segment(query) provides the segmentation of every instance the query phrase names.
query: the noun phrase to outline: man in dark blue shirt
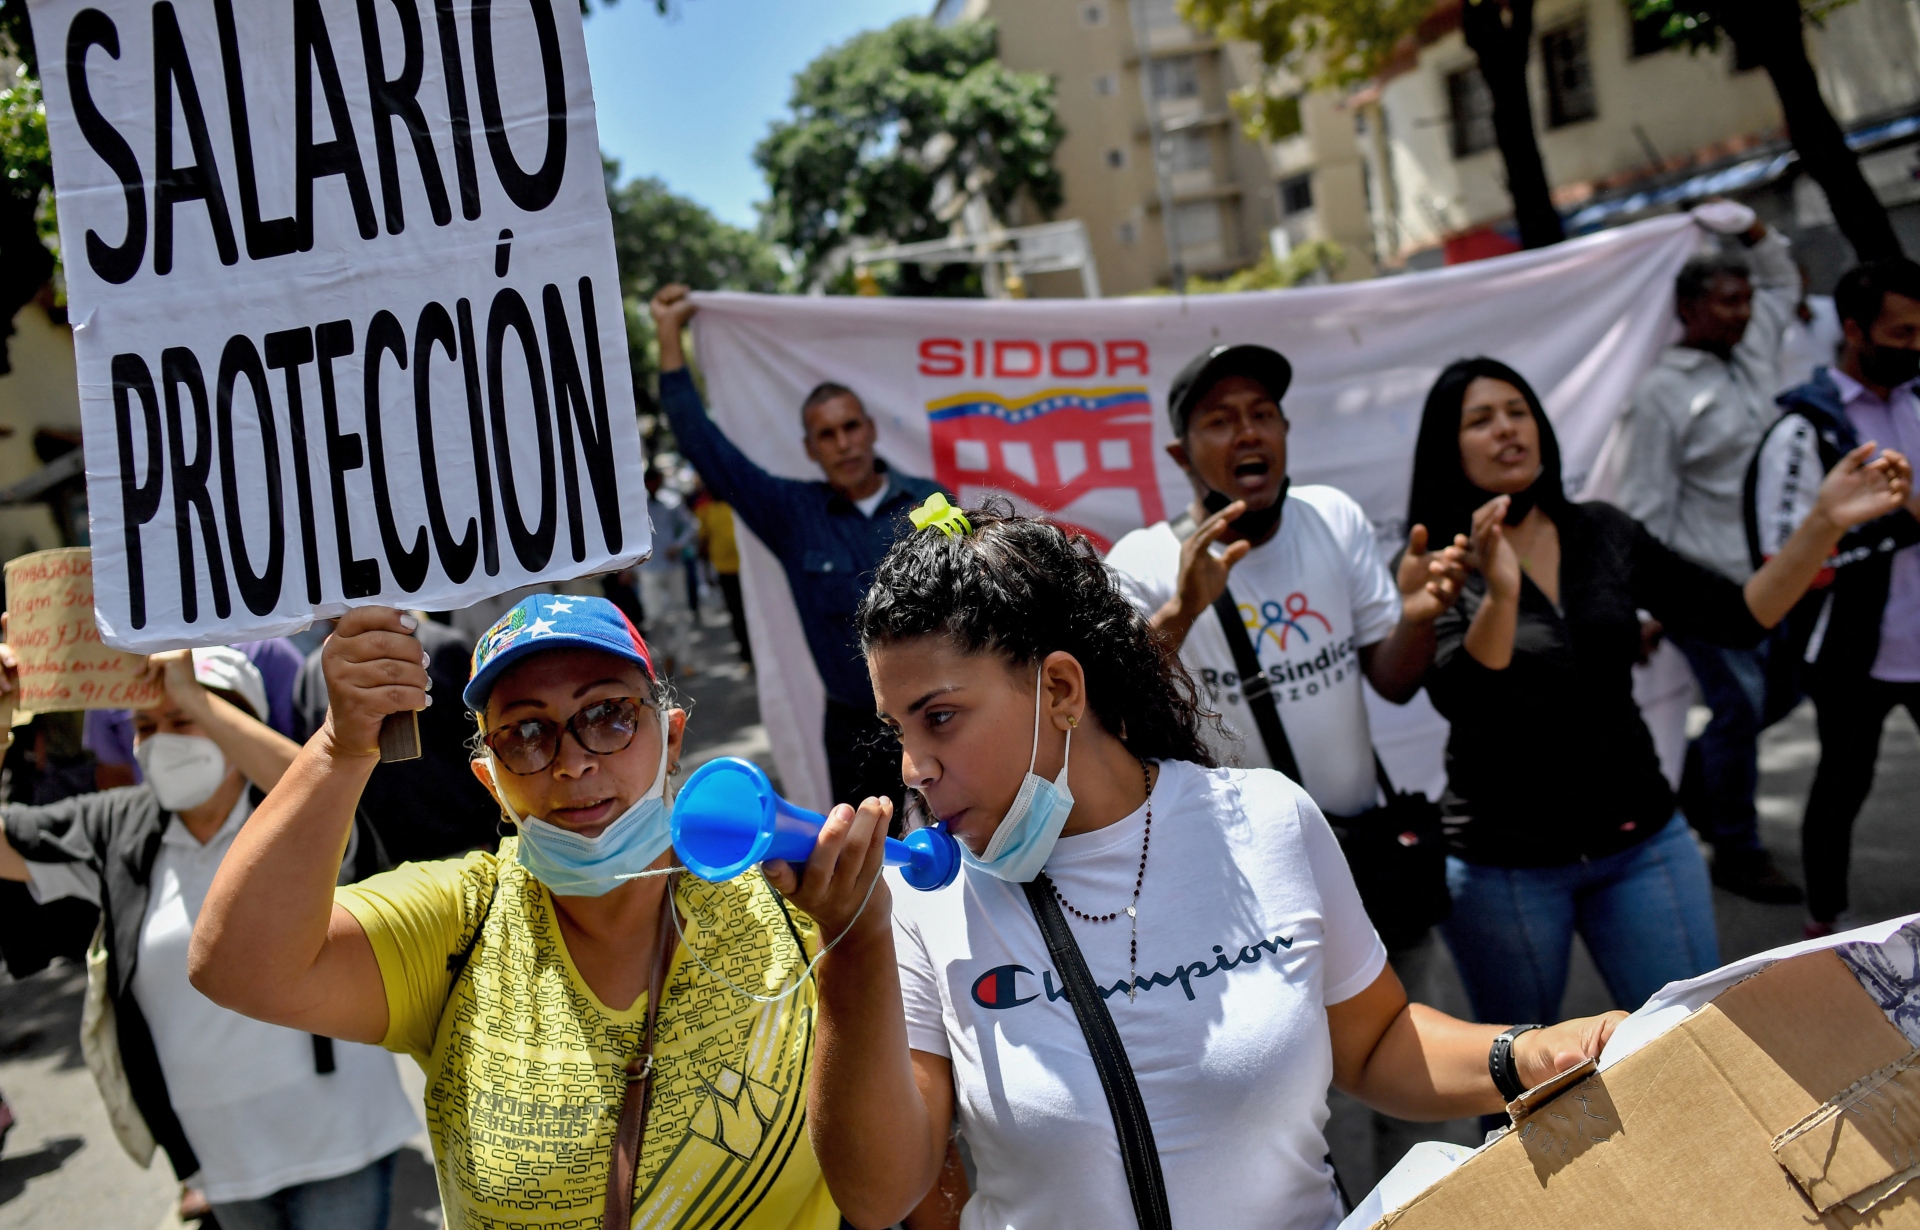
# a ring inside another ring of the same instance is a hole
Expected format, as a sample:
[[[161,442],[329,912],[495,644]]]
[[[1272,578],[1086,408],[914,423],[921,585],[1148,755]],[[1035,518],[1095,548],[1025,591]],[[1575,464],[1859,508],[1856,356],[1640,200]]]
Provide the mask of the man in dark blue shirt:
[[[650,303],[659,341],[661,403],[683,455],[692,461],[710,490],[781,560],[826,697],[823,731],[834,802],[856,804],[870,796],[901,799],[901,770],[891,736],[876,716],[870,682],[854,625],[854,611],[878,563],[907,522],[907,513],[940,488],[935,482],[894,472],[875,453],[876,427],[858,397],[843,385],[819,384],[804,401],[800,414],[806,453],[824,471],[824,481],[800,481],[771,475],[738,450],[709,417],[685,363],[681,332],[696,310],[682,285],[664,287]]]

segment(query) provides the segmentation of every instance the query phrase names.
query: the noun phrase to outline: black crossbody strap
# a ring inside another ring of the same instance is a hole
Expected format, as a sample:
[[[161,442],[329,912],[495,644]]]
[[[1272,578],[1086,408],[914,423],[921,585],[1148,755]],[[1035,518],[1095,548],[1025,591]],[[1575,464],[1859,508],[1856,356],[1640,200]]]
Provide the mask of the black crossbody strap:
[[[1299,768],[1274,699],[1270,681],[1261,666],[1232,592],[1228,587],[1213,606],[1234,659],[1242,697],[1252,713],[1272,766],[1297,784],[1301,779]]]
[[[1057,902],[1049,879],[1043,872],[1023,887],[1088,1045],[1113,1117],[1132,1202],[1141,1230],[1172,1230],[1163,1174],[1152,1130],[1125,1047]]]

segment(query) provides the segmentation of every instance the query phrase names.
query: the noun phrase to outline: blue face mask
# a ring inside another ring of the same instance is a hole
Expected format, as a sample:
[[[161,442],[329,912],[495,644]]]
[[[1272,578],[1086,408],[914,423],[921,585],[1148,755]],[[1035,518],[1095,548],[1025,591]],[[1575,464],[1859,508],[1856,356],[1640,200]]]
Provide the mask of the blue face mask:
[[[646,794],[596,837],[587,837],[534,817],[520,817],[505,800],[504,790],[498,791],[502,805],[518,829],[517,862],[557,896],[598,897],[643,874],[671,845],[670,811],[664,799],[669,728],[665,713],[661,715],[662,750],[655,781]],[[489,770],[499,790],[498,771],[489,755]]]
[[[981,854],[976,856],[962,842],[961,855],[968,865],[1011,883],[1030,883],[1044,867],[1075,803],[1067,783],[1072,731],[1068,729],[1065,757],[1060,773],[1051,783],[1035,774],[1043,692],[1037,675],[1033,754],[1018,795]]]

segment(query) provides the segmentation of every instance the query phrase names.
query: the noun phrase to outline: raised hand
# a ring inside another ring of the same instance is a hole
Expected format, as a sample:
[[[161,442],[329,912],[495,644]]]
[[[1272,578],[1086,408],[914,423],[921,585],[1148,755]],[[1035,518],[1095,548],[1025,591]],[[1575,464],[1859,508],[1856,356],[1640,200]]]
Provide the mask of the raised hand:
[[[151,654],[147,660],[147,676],[150,682],[158,683],[164,688],[167,698],[183,709],[191,712],[196,702],[203,698],[204,692],[195,675],[191,649],[184,649]]]
[[[1402,597],[1404,619],[1415,622],[1432,622],[1457,602],[1467,571],[1467,549],[1458,542],[1436,551],[1427,551],[1429,534],[1425,526],[1416,524],[1410,531],[1408,544],[1396,570],[1396,581]]]
[[[834,943],[857,923],[869,934],[890,928],[890,901],[886,883],[874,883],[884,868],[884,841],[893,814],[891,799],[876,797],[865,800],[857,810],[846,804],[836,805],[829,813],[811,856],[803,868],[775,859],[762,867],[766,880],[820,925],[822,943]]]
[[[1906,505],[1912,496],[1912,473],[1910,463],[1902,454],[1889,450],[1869,462],[1878,446],[1871,440],[1854,449],[1835,464],[1822,481],[1814,511],[1844,530],[1892,513]]]
[[[1176,649],[1183,643],[1194,622],[1225,592],[1231,569],[1252,550],[1252,543],[1242,540],[1228,545],[1216,555],[1212,548],[1234,520],[1246,511],[1245,501],[1235,501],[1206,519],[1181,546],[1175,594],[1150,621],[1157,632]]]
[[[418,626],[416,618],[390,608],[369,606],[352,609],[340,619],[321,652],[329,699],[327,726],[331,753],[337,757],[378,757],[380,726],[389,714],[424,709],[430,702],[426,652],[411,633]]]
[[[680,331],[698,310],[691,300],[689,287],[684,284],[672,283],[661,288],[650,301],[649,308],[652,316],[663,337],[670,331],[677,337]]]
[[[1463,541],[1457,538],[1456,545],[1464,547],[1466,562],[1485,577],[1490,597],[1511,599],[1518,598],[1521,582],[1521,568],[1518,556],[1506,537],[1504,519],[1510,505],[1510,497],[1502,494],[1477,509],[1471,522],[1471,535]]]

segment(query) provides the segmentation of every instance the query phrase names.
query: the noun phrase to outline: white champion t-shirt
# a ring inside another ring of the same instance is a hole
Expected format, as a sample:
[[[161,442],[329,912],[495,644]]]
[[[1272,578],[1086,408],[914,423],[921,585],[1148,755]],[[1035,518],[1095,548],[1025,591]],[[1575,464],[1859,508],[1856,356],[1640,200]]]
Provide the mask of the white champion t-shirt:
[[[1176,1228],[1325,1230],[1341,1220],[1323,1134],[1333,1059],[1325,1008],[1362,992],[1387,964],[1328,824],[1302,790],[1277,773],[1166,762],[1153,791],[1151,839],[1139,903],[1136,998],[1127,998],[1129,931],[1126,915],[1100,925],[1066,917],[1122,1038],[1152,1125]],[[962,1230],[1047,1230],[1069,1226],[1127,1226],[1135,1221],[1111,1114],[1086,1044],[1022,888],[969,868],[946,890],[917,893],[891,872],[895,935],[910,1047],[952,1059],[957,1119],[978,1168],[978,1186],[962,1213]],[[1132,895],[1145,825],[1145,808],[1111,826],[1059,841],[1045,869],[1067,901],[1090,915],[1122,910]]]
[[[1365,513],[1349,495],[1327,486],[1296,486],[1289,491],[1280,530],[1231,569],[1228,582],[1264,670],[1307,791],[1324,812],[1338,816],[1358,815],[1378,802],[1358,648],[1385,640],[1402,615],[1398,588],[1384,563]],[[1195,621],[1179,655],[1224,721],[1233,741],[1213,749],[1218,760],[1247,767],[1273,767],[1251,711],[1243,701],[1234,659],[1217,616],[1210,610]],[[1148,617],[1175,596],[1181,545],[1166,522],[1128,533],[1107,557],[1123,592]]]

